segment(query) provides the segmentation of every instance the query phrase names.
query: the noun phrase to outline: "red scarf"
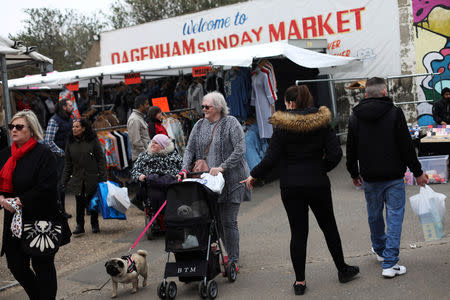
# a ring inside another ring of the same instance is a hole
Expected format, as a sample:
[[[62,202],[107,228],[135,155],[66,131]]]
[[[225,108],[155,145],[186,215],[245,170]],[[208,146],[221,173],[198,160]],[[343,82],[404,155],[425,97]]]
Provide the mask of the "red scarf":
[[[163,134],[167,136],[168,136],[168,134],[165,128],[161,123],[162,122],[155,122],[155,130],[156,134]]]
[[[12,144],[11,151],[11,157],[7,161],[3,167],[0,172],[0,192],[12,193],[13,191],[12,179],[13,175],[16,165],[17,161],[21,159],[25,154],[35,147],[37,140],[32,136],[22,147],[18,148],[15,143]]]

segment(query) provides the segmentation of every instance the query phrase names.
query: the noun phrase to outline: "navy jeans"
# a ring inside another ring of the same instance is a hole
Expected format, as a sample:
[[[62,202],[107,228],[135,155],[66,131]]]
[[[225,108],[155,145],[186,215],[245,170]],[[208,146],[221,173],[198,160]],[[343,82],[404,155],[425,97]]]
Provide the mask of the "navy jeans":
[[[405,191],[405,186],[403,178],[397,180],[377,182],[364,182],[364,189],[367,205],[368,219],[371,235],[372,246],[376,253],[385,259],[381,266],[385,269],[394,266],[399,260],[399,251],[406,198]],[[386,222],[387,230],[385,230],[385,225],[383,213],[384,207],[386,205]]]

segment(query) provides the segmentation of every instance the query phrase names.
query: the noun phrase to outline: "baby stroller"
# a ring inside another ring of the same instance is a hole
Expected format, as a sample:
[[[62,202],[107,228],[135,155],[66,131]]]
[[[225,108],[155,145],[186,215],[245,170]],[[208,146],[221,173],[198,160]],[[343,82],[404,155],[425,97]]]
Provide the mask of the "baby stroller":
[[[147,225],[161,206],[166,199],[167,189],[170,184],[177,182],[176,177],[168,175],[149,174],[144,183],[140,183],[141,194],[144,201],[145,223],[145,227]],[[146,232],[147,239],[150,240],[157,234],[165,232],[164,219],[164,209],[157,217],[157,218]]]
[[[219,256],[224,261],[221,241],[221,235],[218,229],[219,223],[217,203],[218,195],[200,183],[187,181],[170,185],[167,192],[167,202],[164,222],[166,226],[165,250],[168,254],[163,281],[159,285],[157,290],[158,296],[162,299],[175,299],[177,292],[177,287],[175,281],[167,282],[167,277],[178,277],[181,282],[187,283],[199,280],[199,293],[202,299],[216,299],[218,292],[217,282],[213,279],[221,272],[233,283],[236,279],[237,274],[236,265],[232,262],[228,263],[222,272]],[[170,262],[171,253],[175,254],[175,262]]]

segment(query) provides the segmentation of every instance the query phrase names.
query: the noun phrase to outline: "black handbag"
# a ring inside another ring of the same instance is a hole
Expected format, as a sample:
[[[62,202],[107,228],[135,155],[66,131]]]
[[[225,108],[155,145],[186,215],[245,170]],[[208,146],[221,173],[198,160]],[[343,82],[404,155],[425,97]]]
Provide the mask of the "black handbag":
[[[62,236],[62,227],[59,222],[44,220],[38,220],[30,222],[24,221],[22,235],[21,240],[22,244],[22,248],[25,253],[31,256],[46,256],[51,255],[57,252],[61,244]]]
[[[45,220],[29,221],[31,222],[24,221],[22,235],[21,239],[23,252],[31,256],[44,256],[56,253],[59,249],[59,247],[70,243],[70,238],[72,233],[68,224],[67,218],[60,208],[57,211],[57,220]]]
[[[60,246],[63,246],[70,243],[70,239],[72,235],[68,222],[68,218],[67,218],[65,213],[59,208],[57,213],[58,215],[58,222],[60,223],[61,227],[61,235],[62,233],[61,239]]]

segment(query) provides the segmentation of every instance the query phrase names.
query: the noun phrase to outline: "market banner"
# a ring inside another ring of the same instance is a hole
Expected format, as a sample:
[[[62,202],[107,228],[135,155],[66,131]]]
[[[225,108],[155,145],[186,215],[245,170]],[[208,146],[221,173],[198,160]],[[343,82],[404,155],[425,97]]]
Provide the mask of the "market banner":
[[[209,66],[204,66],[202,67],[193,67],[192,70],[192,76],[195,77],[199,77],[206,76],[207,74],[211,69],[211,67]]]
[[[101,34],[101,65],[106,65],[192,54],[257,44],[296,39],[328,39],[328,54],[357,57],[363,60],[362,65],[339,68],[338,77],[380,76],[399,75],[401,71],[400,54],[400,35],[398,5],[397,0],[357,0],[337,1],[333,0],[311,1],[286,0],[282,1],[262,0],[254,0],[191,14],[107,32]]]
[[[76,82],[69,83],[65,85],[68,90],[72,92],[74,91],[78,91],[79,89],[79,83],[78,81]]]
[[[138,84],[142,82],[140,73],[132,73],[128,74],[124,74],[124,78],[126,86],[127,85]]]

